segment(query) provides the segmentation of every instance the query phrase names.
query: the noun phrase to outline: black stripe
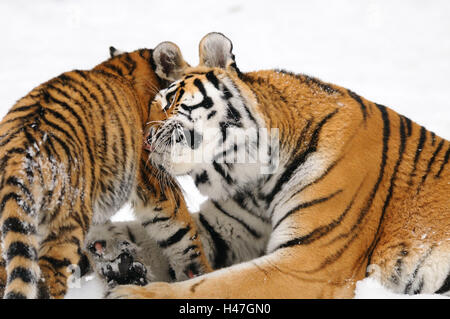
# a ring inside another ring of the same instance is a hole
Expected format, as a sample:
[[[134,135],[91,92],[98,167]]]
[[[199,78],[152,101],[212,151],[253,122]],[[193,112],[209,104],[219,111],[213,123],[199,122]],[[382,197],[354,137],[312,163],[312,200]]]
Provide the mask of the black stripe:
[[[216,232],[214,228],[210,225],[201,213],[199,213],[199,220],[201,224],[209,234],[214,244],[214,269],[218,269],[226,266],[227,257],[229,248],[226,242],[222,238],[220,234]]]
[[[191,227],[189,226],[185,227],[187,228],[182,228],[180,229],[173,235],[166,240],[157,242],[160,247],[163,248],[167,248],[177,243],[182,240],[183,237],[190,231]]]
[[[16,241],[16,242],[9,243],[11,244],[7,247],[6,258],[7,262],[9,263],[14,257],[19,256],[35,261],[37,261],[38,255],[36,249],[22,242]]]
[[[435,176],[435,178],[439,178],[443,170],[445,165],[450,161],[450,147],[449,147],[445,155],[441,166],[439,170]]]
[[[213,102],[211,98],[208,96],[206,91],[201,81],[197,77],[194,81],[194,84],[199,90],[203,96],[203,100],[199,103],[195,105],[187,106],[183,104],[179,105],[183,108],[189,111],[190,112],[195,109],[201,107],[208,109],[209,109],[213,106]]]
[[[217,90],[219,90],[219,81],[217,77],[215,75],[213,71],[210,71],[205,74],[207,79],[212,83]]]
[[[176,94],[177,92],[177,90],[173,90],[165,95],[165,98],[167,102],[167,104],[163,107],[163,111],[165,112],[173,105],[175,101],[173,103],[171,100],[172,96]]]
[[[60,101],[57,99],[53,97],[51,97],[54,102],[59,105],[72,114],[76,120],[78,125],[82,130],[84,134],[85,139],[85,145],[87,149],[89,157],[92,163],[93,161],[94,163],[94,158],[89,137],[89,135],[81,117],[79,115],[71,106],[64,102]],[[67,93],[56,87],[52,86],[50,86],[50,88],[55,90],[60,94],[71,101],[71,102],[75,102],[75,100],[69,96],[68,97]],[[80,104],[80,108],[83,109],[81,105]],[[77,134],[78,136],[78,131]]]
[[[91,105],[93,104],[88,100],[88,96],[93,102],[98,104],[98,101],[96,97],[86,86],[83,82],[70,76],[71,74],[66,74],[59,75],[59,79],[63,84],[64,86],[69,88],[73,92],[77,93],[81,98],[83,103],[78,102],[75,98],[72,98],[66,94],[64,95],[72,102],[78,105],[83,113],[88,119],[90,125],[93,126],[94,124],[91,111],[92,109]],[[90,144],[88,140],[88,136],[85,131],[85,137],[88,154],[92,163],[94,161],[93,156],[93,152],[91,148]],[[95,179],[91,178],[91,188],[90,195],[92,198],[93,195]],[[83,73],[78,72],[74,72],[81,76],[86,80],[86,78]],[[91,171],[92,177],[94,174],[94,165],[91,165]],[[86,182],[83,178],[82,188],[84,189]],[[84,93],[79,89],[75,86],[79,86],[86,92]],[[84,167],[85,174],[87,174],[87,169],[85,164]],[[95,131],[94,129],[92,138],[96,139],[95,138]],[[82,196],[82,202],[84,206],[84,199]],[[55,153],[57,155],[56,150]]]
[[[425,182],[431,170],[431,168],[433,164],[435,161],[436,157],[441,150],[443,146],[444,142],[444,140],[441,140],[429,161],[425,174],[422,177],[422,179],[420,185],[418,186],[417,193],[418,193]]]
[[[50,231],[50,233],[41,241],[41,245],[48,242],[60,240],[61,238],[65,237],[66,234],[69,234],[75,230],[79,228],[75,225],[67,225],[69,226],[64,226],[60,227],[55,231]],[[74,215],[75,222],[78,218],[77,217],[76,219]],[[79,223],[80,225],[81,227],[81,223]]]
[[[384,202],[382,210],[377,229],[375,236],[370,247],[369,247],[367,256],[368,258],[368,265],[370,265],[371,258],[373,251],[381,237],[379,236],[381,228],[383,223],[385,214],[389,205],[393,195],[393,191],[399,168],[402,161],[406,146],[406,140],[407,138],[405,126],[401,118],[400,119],[400,131],[399,133],[400,137],[400,141],[398,157],[397,161],[395,165],[394,170],[391,177],[389,186],[388,193]],[[381,110],[384,108],[382,107],[379,109]],[[377,107],[381,107],[378,104]]]
[[[135,71],[136,67],[136,63],[131,57],[129,53],[125,53],[123,59],[120,59],[120,61],[123,65],[124,64],[127,69],[129,74],[131,74]]]
[[[227,100],[231,99],[233,96],[233,95],[229,89],[228,88],[228,87],[223,84],[222,83],[223,88],[222,91],[224,95],[224,98]]]
[[[100,110],[101,115],[102,119],[107,119],[106,113],[107,111],[106,106],[111,104],[99,82],[92,78],[89,73],[82,75],[86,81],[92,84],[100,93],[104,102],[100,103],[97,97],[93,94],[92,89],[88,89],[88,92],[90,92],[90,95],[94,100],[97,104],[97,109]],[[106,132],[105,120],[101,122],[102,143],[101,141],[102,147],[102,153],[105,159],[106,157],[108,142],[108,136]]]
[[[408,118],[404,116],[401,116],[401,118],[405,121],[407,130],[407,135],[409,138],[412,134],[412,121]]]
[[[27,299],[26,296],[19,292],[8,292],[4,297],[4,299]]]
[[[177,98],[174,103],[176,104],[177,103],[181,100],[184,95],[185,91],[182,87],[179,91],[179,93],[177,97]]]
[[[60,113],[52,109],[48,108],[47,107],[46,112],[46,113],[50,114],[60,121],[60,123],[64,123],[65,124],[69,127],[72,132],[72,134],[70,134],[58,124],[52,122],[47,118],[44,116],[41,118],[45,120],[47,124],[51,123],[51,125],[59,130],[71,140],[75,142],[75,138],[78,143],[80,150],[83,144],[79,138],[78,133],[76,129],[73,125],[73,124],[69,122],[67,118]],[[55,99],[54,104],[59,104]]]
[[[207,116],[207,120],[211,119],[211,118],[218,112],[214,110],[210,112]]]
[[[195,179],[195,184],[197,187],[201,184],[209,183],[209,178],[208,174],[206,170],[205,170],[200,174],[196,174]]]
[[[0,147],[2,147],[9,143],[12,140],[17,137],[18,134],[23,132],[24,128],[22,124],[17,130],[10,132],[9,133],[4,135],[1,140],[0,145]],[[8,138],[4,139],[3,138],[5,137],[8,136]]]
[[[222,213],[227,216],[233,219],[243,226],[253,237],[257,238],[261,238],[261,234],[260,234],[256,231],[253,229],[242,220],[230,214],[221,207],[216,201],[212,201],[213,205]]]
[[[367,113],[367,108],[363,102],[361,98],[358,94],[355,93],[350,90],[347,90],[351,98],[352,98],[359,103],[363,116],[364,121],[368,120],[367,119],[368,114]]]
[[[4,238],[8,232],[13,231],[11,232],[19,233],[27,235],[34,234],[36,233],[36,229],[33,225],[27,224],[23,221],[16,217],[9,217],[3,222],[2,229],[2,238]]]
[[[411,171],[410,176],[411,180],[415,175],[415,173],[417,166],[417,165],[420,155],[422,152],[426,139],[426,129],[422,126],[420,131],[420,135],[416,151],[414,159],[414,162],[412,172]]]
[[[355,200],[360,190],[363,183],[362,182],[358,189],[355,193],[350,203],[339,217],[328,224],[327,225],[318,227],[306,235],[295,238],[288,241],[284,243],[279,245],[274,251],[279,249],[284,248],[290,247],[298,245],[307,245],[323,237],[329,233],[339,225],[353,206]]]
[[[419,289],[415,289],[414,291],[411,291],[412,286],[414,283],[420,270],[425,262],[432,252],[434,247],[433,245],[419,261],[416,266],[415,270],[413,271],[412,276],[408,281],[406,285],[403,293],[406,294],[410,294],[411,292],[414,294],[420,293],[421,289],[423,288],[423,284],[422,279],[419,283]]]
[[[328,84],[323,82],[316,78],[303,74],[297,74],[281,69],[276,69],[275,72],[276,72],[288,75],[293,77],[299,80],[300,82],[305,83],[308,85],[314,85],[316,86],[325,92],[329,94],[341,93],[341,92],[335,89]],[[249,80],[248,77],[243,74],[243,79],[244,81]]]
[[[11,192],[4,195],[0,204],[0,218],[2,215],[7,202],[10,200],[14,200],[16,203],[27,215],[31,215],[34,211],[28,204],[23,201],[21,196],[13,192]]]
[[[67,138],[67,142],[75,149],[77,150],[77,152],[81,153],[81,149],[82,145],[81,141],[77,138],[77,142],[73,136],[77,136],[77,134],[74,127],[72,125],[71,130],[73,130],[73,134],[69,134],[69,132],[62,128],[60,125],[48,120],[45,116],[41,118],[44,122],[46,124],[55,130],[59,131],[60,132]],[[62,117],[57,117],[57,119],[63,121],[61,122],[65,122],[63,119],[62,115],[58,115]],[[56,111],[53,115],[56,117]],[[70,161],[71,157],[70,155],[68,159]],[[69,126],[72,124],[68,124]]]
[[[65,258],[62,260],[57,259],[47,256],[41,256],[40,258],[39,256],[39,260],[44,260],[50,264],[55,270],[71,265],[71,261]]]
[[[437,294],[443,294],[450,291],[450,273],[449,273],[443,283],[439,289],[434,292]]]
[[[16,279],[19,278],[25,283],[36,283],[37,281],[36,277],[34,276],[30,270],[20,266],[15,268],[14,268],[10,275],[9,275],[7,280],[9,284]]]
[[[35,118],[38,116],[35,111],[22,116],[18,117],[15,117],[11,119],[5,120],[7,121],[2,122],[2,125],[9,124],[7,123],[12,123],[18,121],[22,122],[21,123],[16,125],[20,125],[20,124],[24,125],[24,123],[28,121],[28,122],[32,120],[31,119]],[[0,145],[1,146],[5,145],[6,143],[7,142],[3,141],[2,142]]]
[[[283,203],[289,202],[291,199],[311,186],[316,184],[320,181],[324,179],[330,172],[334,167],[336,167],[342,158],[342,157],[337,160],[331,163],[318,178],[307,184],[297,191],[287,200]],[[276,207],[282,202],[280,202],[276,204],[272,210],[272,213],[276,208]]]
[[[19,154],[22,155],[26,153],[25,149],[21,148],[12,148],[7,151],[6,151],[4,155],[0,160],[0,171],[3,171],[7,165],[9,160],[11,159],[11,155],[15,154]]]
[[[8,185],[16,187],[20,189],[31,203],[32,205],[34,204],[34,200],[33,196],[30,191],[18,178],[14,176],[11,176],[7,179],[6,184]]]
[[[436,140],[436,136],[434,132],[431,132],[432,147],[433,145],[434,147]]]
[[[198,246],[196,245],[192,245],[188,246],[184,251],[183,249],[183,255],[188,253],[189,252],[194,249],[198,249]]]
[[[12,108],[8,113],[8,114],[12,114],[17,112],[28,111],[33,108],[41,106],[39,102],[36,102],[36,103],[29,105],[17,107]]]
[[[371,192],[365,206],[361,210],[356,221],[348,232],[342,233],[331,241],[330,240],[330,244],[341,238],[349,236],[352,233],[357,229],[365,217],[373,203],[375,197],[382,181],[385,173],[386,164],[387,160],[387,155],[389,148],[388,144],[390,136],[390,122],[388,113],[386,109],[383,105],[375,104],[380,111],[383,123],[383,130],[382,145],[381,160],[379,170],[379,175]],[[345,246],[345,248],[356,238],[357,234],[355,234],[349,241]],[[342,254],[342,252],[339,253]]]
[[[127,119],[127,114],[124,114],[119,102],[117,96],[114,91],[106,81],[105,86],[113,97],[114,102],[113,105],[114,108],[118,108],[121,113],[122,113],[122,117],[119,116],[118,112],[112,112],[112,117],[113,115],[120,133],[119,139],[120,141],[122,157],[119,158],[118,154],[116,154],[115,160],[122,163],[121,183],[119,187],[121,190],[128,189],[131,182],[131,175],[133,174],[128,174],[130,177],[127,181],[126,175],[127,173],[127,162],[128,157],[127,152],[126,136],[124,128],[127,124],[122,123],[123,119]],[[133,144],[135,141],[133,137]]]
[[[342,192],[342,189],[339,190],[333,193],[328,196],[316,199],[313,200],[308,202],[302,203],[298,205],[294,208],[287,212],[283,217],[279,219],[277,223],[273,226],[272,231],[274,231],[286,218],[295,213],[303,209],[311,207],[317,204],[319,204],[329,200],[338,194]]]
[[[127,233],[129,238],[132,243],[136,243],[136,239],[134,234],[132,232],[129,226],[127,224]]]
[[[170,217],[157,217],[153,218],[153,219],[142,222],[142,226],[145,227],[146,227],[151,224],[155,224],[156,223],[165,221],[170,220]]]
[[[245,111],[249,119],[253,122],[254,128],[256,130],[257,134],[257,148],[261,147],[260,146],[260,140],[259,125],[255,118],[250,111],[250,110],[244,102],[245,102],[245,99],[243,98],[241,93],[238,87],[233,83],[233,86],[236,91],[238,91],[239,97],[239,99],[242,103],[241,107],[244,108]]]
[[[229,126],[229,123],[227,122],[219,122],[220,132],[221,130],[222,139],[220,140],[220,144],[224,144],[226,142],[227,138],[227,130]]]
[[[215,161],[213,161],[213,166],[216,172],[224,178],[229,185],[230,185],[234,182],[233,181],[229,174],[225,172],[221,165],[219,164]]]
[[[241,116],[241,115],[237,109],[229,102],[227,104],[227,118],[232,121],[232,124],[237,126],[239,127],[243,126],[240,124]]]
[[[103,63],[102,66],[110,70],[114,73],[118,74],[119,76],[123,77],[124,74],[123,73],[122,69],[112,63]]]
[[[266,203],[271,203],[275,196],[281,189],[283,185],[291,179],[296,169],[305,162],[308,156],[313,153],[316,152],[319,139],[320,133],[323,127],[338,111],[338,108],[323,118],[317,125],[314,131],[308,144],[308,148],[302,152],[291,161],[287,166],[282,175],[278,180],[271,192],[265,196]],[[298,143],[304,143],[303,138],[301,137]]]

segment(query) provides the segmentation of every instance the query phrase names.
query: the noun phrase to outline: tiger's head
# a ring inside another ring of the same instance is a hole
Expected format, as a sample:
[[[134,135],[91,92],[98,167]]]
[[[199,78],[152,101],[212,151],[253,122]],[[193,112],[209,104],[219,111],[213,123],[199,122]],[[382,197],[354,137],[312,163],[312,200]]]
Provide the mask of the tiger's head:
[[[150,152],[150,159],[157,165],[161,165],[173,175],[200,174],[206,166],[211,165],[224,177],[238,166],[244,175],[259,166],[257,150],[263,139],[258,130],[266,126],[256,111],[256,100],[251,90],[240,79],[241,74],[235,63],[231,41],[220,33],[209,33],[201,40],[199,46],[199,65],[191,68],[184,60],[179,48],[173,43],[163,42],[154,49],[153,56],[158,76],[173,82],[165,89],[159,92],[152,103],[151,110],[152,118],[166,117],[164,121],[150,123],[145,140],[147,148]]]

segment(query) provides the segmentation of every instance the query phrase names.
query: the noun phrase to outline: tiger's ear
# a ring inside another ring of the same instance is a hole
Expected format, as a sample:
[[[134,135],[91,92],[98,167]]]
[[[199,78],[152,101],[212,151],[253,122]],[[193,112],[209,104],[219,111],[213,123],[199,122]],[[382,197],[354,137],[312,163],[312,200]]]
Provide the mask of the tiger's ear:
[[[122,52],[124,51],[119,50],[112,46],[111,45],[109,49],[110,55],[111,58],[119,55],[125,52]]]
[[[166,80],[173,81],[180,79],[183,75],[185,69],[190,66],[183,58],[180,50],[178,46],[171,42],[161,42],[153,51],[153,57],[155,72],[159,77]]]
[[[227,69],[231,67],[237,70],[235,62],[235,57],[232,52],[233,46],[231,40],[230,40],[222,34],[217,32],[212,32],[204,36],[200,42],[199,47],[199,53],[200,65],[203,65],[207,67],[216,67],[220,68]]]

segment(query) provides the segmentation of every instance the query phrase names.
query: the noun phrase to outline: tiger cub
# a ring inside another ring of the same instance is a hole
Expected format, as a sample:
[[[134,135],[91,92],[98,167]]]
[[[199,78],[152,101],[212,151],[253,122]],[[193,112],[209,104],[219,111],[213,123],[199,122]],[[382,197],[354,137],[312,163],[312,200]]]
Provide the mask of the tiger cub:
[[[149,130],[147,137],[151,163],[164,166],[172,176],[188,174],[196,180],[200,191],[207,195],[217,210],[224,210],[234,218],[242,220],[267,219],[272,225],[266,234],[262,228],[253,228],[254,233],[270,236],[264,256],[183,282],[134,286],[118,286],[111,292],[110,297],[195,298],[340,298],[353,296],[356,282],[368,275],[375,276],[386,286],[397,292],[409,294],[422,293],[450,293],[450,143],[387,107],[369,101],[349,90],[308,76],[277,70],[241,73],[235,63],[231,42],[221,34],[213,33],[204,37],[200,43],[200,66],[192,68],[174,61],[183,61],[177,47],[168,43],[155,48],[154,55],[157,75],[175,82],[156,96],[151,112],[162,110],[168,114],[168,119]],[[243,208],[237,211],[223,209],[236,204]],[[161,59],[170,55],[174,60]]]
[[[172,261],[176,279],[187,278],[210,270],[197,235],[196,225],[192,222],[183,198],[171,179],[147,163],[148,154],[143,151],[142,140],[144,125],[148,123],[151,101],[162,85],[153,70],[152,50],[144,49],[121,54],[112,47],[112,58],[88,71],[74,71],[65,73],[37,87],[15,104],[0,123],[0,223],[3,258],[0,265],[0,275],[5,298],[63,297],[67,289],[68,267],[77,264],[85,267],[88,263],[82,252],[84,237],[91,224],[104,222],[126,202],[131,199],[136,214],[163,250],[170,249],[175,257]],[[196,257],[182,253],[188,248],[196,252]],[[162,230],[158,223],[164,223],[166,227]],[[155,121],[164,118],[149,118]]]
[[[107,289],[119,285],[130,284],[137,285],[146,285],[147,283],[159,281],[170,282],[176,281],[175,273],[169,262],[174,256],[163,254],[162,249],[148,233],[139,221],[131,221],[129,222],[108,222],[104,224],[93,225],[86,236],[85,243],[85,250],[89,257],[93,269],[101,279],[105,281]],[[222,212],[214,210],[207,205],[203,205],[201,212],[192,214],[197,227],[199,236],[207,258],[215,270],[260,257],[264,252],[268,236],[255,238],[250,228],[238,220],[234,220]],[[270,224],[261,221],[259,227],[264,228],[270,228]],[[189,247],[190,256],[195,257],[196,252]],[[207,214],[212,222],[207,223],[203,214]]]

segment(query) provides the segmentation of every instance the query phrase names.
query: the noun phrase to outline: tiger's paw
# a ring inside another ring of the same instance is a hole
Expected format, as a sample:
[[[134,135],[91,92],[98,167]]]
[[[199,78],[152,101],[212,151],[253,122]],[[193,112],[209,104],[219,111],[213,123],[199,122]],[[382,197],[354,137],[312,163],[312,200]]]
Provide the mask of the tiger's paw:
[[[105,294],[105,298],[112,299],[166,299],[177,298],[175,294],[175,289],[173,288],[175,284],[171,284],[162,282],[158,282],[156,283],[152,283],[145,286],[126,285],[118,286],[112,288]]]
[[[148,283],[146,276],[147,274],[147,270],[145,266],[141,263],[134,260],[132,255],[126,252],[124,252],[115,259],[111,261],[104,262],[101,267],[101,271],[107,282],[108,286],[125,285],[138,285],[142,286]]]
[[[138,247],[125,240],[113,241],[115,240],[95,240],[87,244],[87,249],[91,255],[91,259],[93,260],[94,268],[98,275],[105,279],[109,287],[114,287],[118,285],[138,285],[142,286],[148,284],[148,272],[146,267],[137,257],[137,253]]]

